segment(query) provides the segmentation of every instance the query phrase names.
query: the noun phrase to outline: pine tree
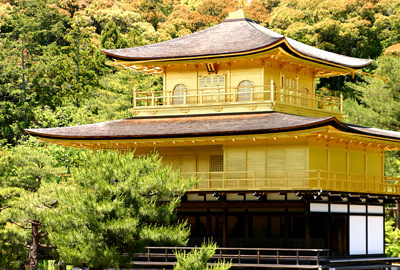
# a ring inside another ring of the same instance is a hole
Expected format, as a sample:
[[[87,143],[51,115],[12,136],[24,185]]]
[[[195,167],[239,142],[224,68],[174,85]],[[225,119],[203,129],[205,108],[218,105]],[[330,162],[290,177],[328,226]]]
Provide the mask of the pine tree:
[[[208,243],[204,242],[200,248],[196,248],[188,253],[184,251],[175,253],[177,260],[174,270],[228,270],[231,266],[231,262],[220,261],[212,266],[208,266],[208,263],[212,258],[215,253],[217,246],[215,243],[209,242]]]
[[[60,168],[56,167],[57,162],[53,157],[49,156],[45,149],[40,147],[32,147],[22,145],[9,149],[2,149],[2,156],[0,156],[0,193],[0,237],[3,241],[0,245],[4,258],[10,258],[25,261],[28,255],[30,270],[38,270],[38,255],[39,249],[47,243],[45,230],[43,222],[46,211],[52,207],[57,202],[47,196],[50,194],[48,188],[52,188],[53,183],[56,179],[56,175],[60,172]]]
[[[128,41],[120,34],[114,21],[110,20],[106,25],[104,30],[102,31],[100,39],[101,48],[108,49],[116,49],[125,48],[129,46]]]
[[[49,214],[46,222],[50,243],[56,247],[60,260],[73,265],[86,265],[93,269],[116,268],[129,264],[133,257],[147,245],[184,245],[188,239],[189,230],[184,223],[175,224],[175,211],[185,190],[194,183],[194,179],[183,179],[178,172],[172,171],[170,167],[164,167],[157,155],[146,157],[135,157],[134,153],[130,152],[122,154],[116,151],[88,151],[82,154],[85,161],[80,167],[71,169],[72,177],[60,186],[55,192],[58,202],[52,210],[54,214]]]

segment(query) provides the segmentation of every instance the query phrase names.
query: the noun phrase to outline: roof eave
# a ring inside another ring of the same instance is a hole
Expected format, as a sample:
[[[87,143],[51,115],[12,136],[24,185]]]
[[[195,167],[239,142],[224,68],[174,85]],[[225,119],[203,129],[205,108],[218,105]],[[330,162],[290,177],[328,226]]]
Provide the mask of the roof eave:
[[[114,54],[101,50],[106,56],[112,59],[117,60],[131,62],[137,64],[145,64],[154,65],[161,62],[175,62],[189,60],[202,60],[200,59],[208,60],[216,58],[220,58],[235,57],[245,56],[258,53],[266,52],[282,46],[280,45],[285,44],[289,52],[293,53],[295,57],[305,59],[321,64],[331,66],[338,68],[351,70],[363,68],[373,62],[373,60],[371,60],[362,65],[352,65],[340,64],[306,55],[300,52],[291,46],[284,36],[278,40],[266,46],[261,47],[250,50],[243,51],[231,53],[217,54],[197,55],[193,56],[175,57],[150,57],[144,58],[123,56]]]
[[[296,131],[304,130],[326,126],[330,125],[336,127],[337,125],[342,126],[344,125],[334,117],[330,117],[318,122],[311,123],[288,127],[276,128],[253,130],[228,131],[220,132],[205,132],[178,134],[172,134],[166,136],[162,134],[144,135],[120,135],[98,136],[77,136],[59,135],[40,132],[35,131],[35,129],[25,129],[25,132],[33,136],[43,138],[59,139],[68,140],[93,140],[116,139],[143,139],[166,138],[173,138],[196,137],[221,136],[241,135],[256,134],[274,133]]]

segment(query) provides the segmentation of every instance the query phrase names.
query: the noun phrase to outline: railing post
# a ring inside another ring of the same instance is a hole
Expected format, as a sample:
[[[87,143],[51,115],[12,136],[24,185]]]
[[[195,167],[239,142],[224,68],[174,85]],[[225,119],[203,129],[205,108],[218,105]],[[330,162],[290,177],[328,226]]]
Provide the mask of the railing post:
[[[317,174],[318,184],[317,182],[318,187],[321,187],[321,171],[319,170],[318,169]]]
[[[235,87],[233,91],[233,101],[236,102],[238,101],[238,95],[239,87]]]
[[[224,189],[226,186],[226,173],[227,172],[223,171],[222,176],[222,185]]]
[[[166,247],[165,252],[165,262],[168,262],[168,251]]]
[[[238,250],[238,262],[240,265],[241,261],[241,252],[239,248]]]
[[[187,105],[187,91],[184,91],[183,94],[183,100],[184,98],[183,103],[185,105]]]
[[[136,87],[134,87],[133,96],[133,106],[135,109],[137,105],[136,102],[136,98],[137,92]]]
[[[148,261],[150,264],[150,248],[148,248]]]
[[[299,263],[299,252],[300,251],[296,250],[296,264],[298,267]]]
[[[275,97],[274,96],[275,92],[274,94],[275,86],[273,78],[271,78],[270,87],[271,95],[270,93],[271,97],[271,101],[274,102]]]
[[[339,104],[340,108],[339,109],[340,113],[343,113],[343,95],[344,94],[340,93],[340,106]]]
[[[277,265],[279,265],[279,250],[277,250]]]
[[[260,264],[260,250],[257,250],[257,264]]]
[[[155,104],[155,96],[153,91],[151,98],[151,106],[154,106]]]
[[[166,91],[165,93],[166,99],[167,100],[166,105],[170,105],[171,103],[170,93]]]

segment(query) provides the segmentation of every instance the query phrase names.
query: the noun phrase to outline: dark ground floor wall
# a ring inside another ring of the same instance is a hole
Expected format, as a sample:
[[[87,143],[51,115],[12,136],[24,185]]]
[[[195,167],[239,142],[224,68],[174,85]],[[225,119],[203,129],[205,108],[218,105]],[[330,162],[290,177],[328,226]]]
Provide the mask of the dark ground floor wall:
[[[221,247],[275,248],[301,248],[330,249],[331,256],[338,257],[353,255],[384,255],[383,241],[384,237],[384,217],[383,204],[370,206],[366,203],[352,204],[345,202],[316,202],[301,200],[295,201],[244,201],[240,202],[220,201],[183,202],[178,211],[178,219],[187,219],[191,229],[191,235],[188,246],[199,246],[206,239],[212,239]]]

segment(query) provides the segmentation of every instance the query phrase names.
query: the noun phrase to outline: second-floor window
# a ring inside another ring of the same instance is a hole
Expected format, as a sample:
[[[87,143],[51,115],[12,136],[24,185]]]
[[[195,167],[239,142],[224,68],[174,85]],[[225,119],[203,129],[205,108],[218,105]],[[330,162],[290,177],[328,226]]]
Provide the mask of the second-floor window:
[[[210,75],[208,76],[199,76],[199,88],[203,89],[204,88],[225,88],[225,75]]]
[[[175,86],[173,92],[172,104],[176,105],[179,104],[184,104],[184,92],[188,90],[188,88],[183,84],[179,84]]]
[[[225,95],[225,75],[210,75],[208,76],[199,76],[199,83],[200,93],[202,96],[202,102],[207,103],[224,102],[226,98]]]
[[[251,99],[252,92],[253,86],[254,86],[252,82],[248,80],[244,80],[239,84],[238,88],[238,92],[237,101],[250,101]]]
[[[223,170],[223,155],[211,155],[210,158],[210,166],[211,172],[222,172]]]

